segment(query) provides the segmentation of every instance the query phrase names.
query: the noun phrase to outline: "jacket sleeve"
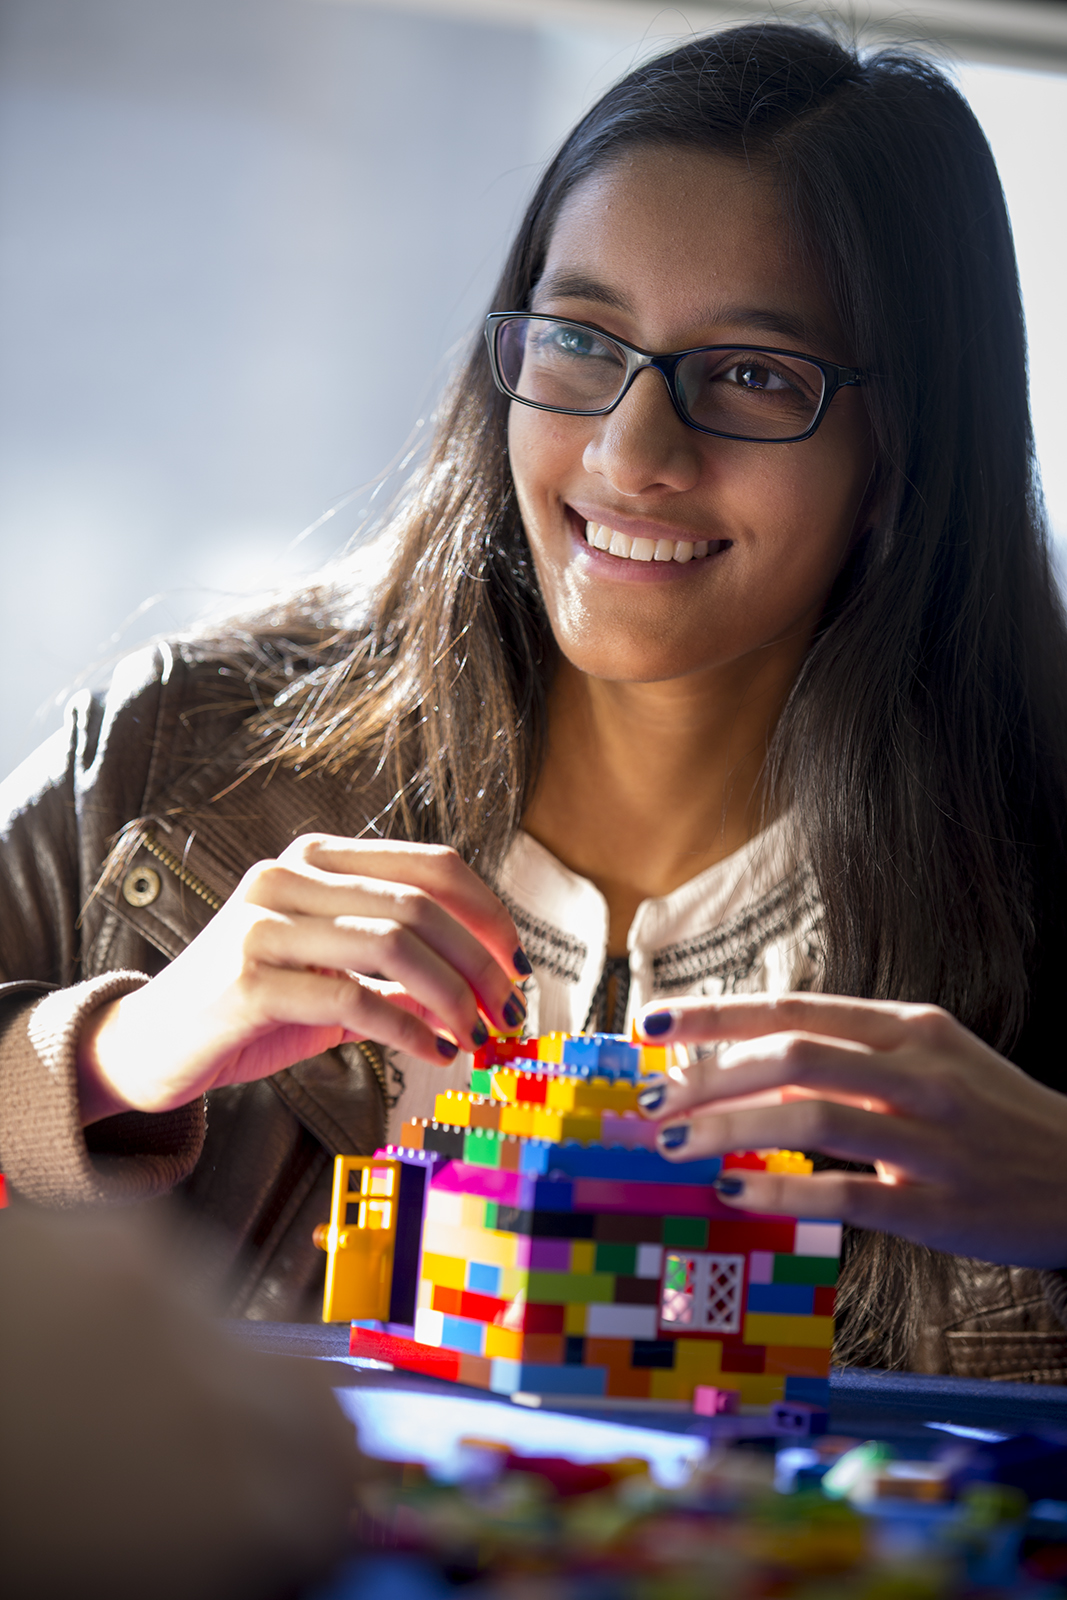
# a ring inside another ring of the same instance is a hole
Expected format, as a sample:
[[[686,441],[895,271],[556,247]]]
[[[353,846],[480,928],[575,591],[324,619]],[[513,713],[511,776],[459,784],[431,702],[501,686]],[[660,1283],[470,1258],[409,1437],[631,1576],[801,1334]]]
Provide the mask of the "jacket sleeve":
[[[120,672],[113,694],[103,701],[84,693],[71,702],[64,727],[0,785],[0,1165],[14,1194],[50,1207],[140,1200],[164,1193],[193,1169],[203,1141],[203,1106],[201,1101],[162,1115],[126,1113],[81,1129],[75,1070],[77,1039],[90,1012],[149,981],[145,972],[122,970],[83,976],[83,910],[103,857],[105,842],[140,812],[153,756],[160,691],[160,659],[141,656],[132,670]],[[122,740],[107,738],[118,724],[124,729]],[[109,747],[121,753],[106,771]]]

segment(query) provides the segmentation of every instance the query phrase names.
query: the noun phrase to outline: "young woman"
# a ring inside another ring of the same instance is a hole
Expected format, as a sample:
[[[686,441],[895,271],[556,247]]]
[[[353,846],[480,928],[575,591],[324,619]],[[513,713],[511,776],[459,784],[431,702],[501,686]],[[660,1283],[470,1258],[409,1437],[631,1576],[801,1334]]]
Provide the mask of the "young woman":
[[[445,409],[431,455],[389,533],[397,544],[388,577],[366,603],[338,582],[243,630],[132,662],[102,707],[79,702],[63,743],[18,778],[3,867],[0,1155],[14,1188],[52,1203],[154,1194],[175,1185],[217,1228],[236,1313],[313,1315],[312,1225],[323,1215],[331,1152],[372,1148],[392,1115],[426,1114],[434,1089],[463,1081],[467,1053],[494,1026],[628,1026],[697,1046],[692,1070],[644,1095],[671,1157],[776,1144],[821,1152],[824,1169],[807,1179],[750,1174],[723,1197],[744,1206],[848,1221],[839,1359],[992,1375],[1066,1379],[1067,1108],[1056,997],[1065,946],[1067,643],[1032,475],[1023,329],[1009,228],[990,152],[963,100],[929,65],[888,54],[864,62],[819,31],[773,25],[698,40],[630,74],[585,117],[543,176],[505,268],[487,325]]]

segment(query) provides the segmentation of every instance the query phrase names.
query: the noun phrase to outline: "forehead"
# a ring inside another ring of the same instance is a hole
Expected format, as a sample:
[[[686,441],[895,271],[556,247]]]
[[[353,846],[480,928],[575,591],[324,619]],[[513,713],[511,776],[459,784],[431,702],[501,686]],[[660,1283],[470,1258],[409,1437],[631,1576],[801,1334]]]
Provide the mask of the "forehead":
[[[771,173],[735,157],[679,148],[628,151],[579,182],[562,206],[550,239],[545,265],[534,295],[534,309],[561,308],[561,300],[603,305],[617,317],[639,323],[643,337],[633,339],[651,348],[714,340],[718,332],[738,328],[738,313],[753,313],[745,329],[817,344],[839,343],[837,320],[816,267],[807,261],[790,229]]]

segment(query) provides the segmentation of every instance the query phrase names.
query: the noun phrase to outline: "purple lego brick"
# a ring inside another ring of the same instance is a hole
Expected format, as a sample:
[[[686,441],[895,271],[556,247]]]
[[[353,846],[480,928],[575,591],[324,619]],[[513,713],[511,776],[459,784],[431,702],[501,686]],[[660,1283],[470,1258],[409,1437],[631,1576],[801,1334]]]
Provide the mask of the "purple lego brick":
[[[534,1270],[569,1272],[571,1261],[571,1240],[563,1239],[535,1237],[530,1239],[529,1267]]]

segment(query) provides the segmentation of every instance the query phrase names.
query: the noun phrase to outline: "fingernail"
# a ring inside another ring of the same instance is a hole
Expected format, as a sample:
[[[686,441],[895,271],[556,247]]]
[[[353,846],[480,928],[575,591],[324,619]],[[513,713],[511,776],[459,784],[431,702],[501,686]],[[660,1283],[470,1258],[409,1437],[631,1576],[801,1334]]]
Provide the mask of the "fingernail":
[[[730,1175],[721,1175],[713,1181],[713,1187],[720,1194],[724,1196],[736,1196],[742,1193],[744,1189],[744,1182],[741,1178]]]
[[[658,1136],[659,1143],[665,1148],[671,1150],[677,1150],[685,1145],[689,1136],[689,1128],[687,1124],[680,1124],[662,1129]]]
[[[489,1036],[488,1028],[483,1020],[479,1019],[471,1031],[471,1038],[476,1048],[481,1048],[488,1042]]]
[[[649,1081],[648,1086],[638,1094],[638,1103],[641,1109],[647,1112],[656,1111],[662,1104],[666,1094],[666,1083],[664,1079],[658,1082]]]
[[[449,1061],[454,1060],[458,1052],[458,1045],[449,1039],[439,1035],[435,1037],[435,1043],[438,1053],[445,1059]]]
[[[661,1036],[670,1030],[675,1020],[673,1012],[668,1010],[654,1012],[644,1017],[641,1023],[641,1030],[647,1035],[653,1037]]]
[[[532,965],[521,945],[516,950],[512,959],[514,969],[520,976],[527,977],[531,975],[533,971]]]
[[[508,1028],[518,1028],[524,1020],[527,1013],[527,1008],[525,1003],[517,993],[513,993],[505,1003],[503,1007],[503,1016]]]

